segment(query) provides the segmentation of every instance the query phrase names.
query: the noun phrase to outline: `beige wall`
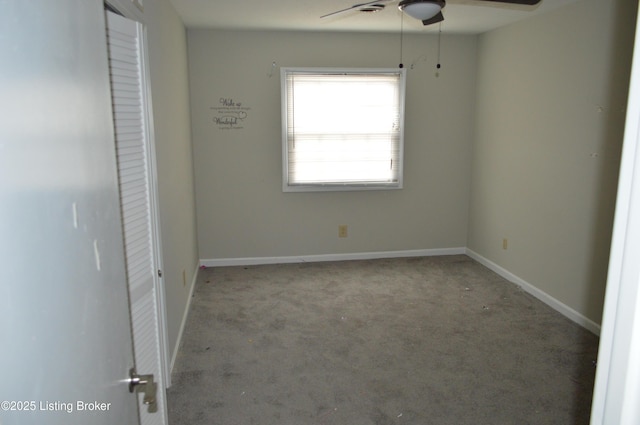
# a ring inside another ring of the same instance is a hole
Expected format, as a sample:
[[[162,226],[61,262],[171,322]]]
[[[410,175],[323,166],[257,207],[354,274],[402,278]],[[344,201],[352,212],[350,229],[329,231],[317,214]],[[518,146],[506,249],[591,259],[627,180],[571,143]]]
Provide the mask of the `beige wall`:
[[[192,124],[196,179],[199,250],[201,259],[214,259],[352,253],[459,247],[466,247],[470,177],[470,162],[475,84],[476,38],[469,36],[443,36],[442,67],[439,78],[435,76],[437,44],[434,36],[406,35],[404,41],[404,62],[409,69],[407,78],[404,189],[392,191],[369,191],[329,193],[283,193],[281,179],[281,121],[279,68],[287,66],[358,67],[397,67],[400,59],[400,39],[398,34],[365,34],[250,32],[188,30]],[[240,130],[220,130],[213,121],[220,98],[228,98],[250,108]],[[349,238],[339,240],[337,233],[339,224],[348,224]],[[277,66],[273,75],[269,76],[274,60]]]
[[[623,128],[635,15],[636,1],[584,0],[551,13],[485,34],[479,38],[476,116],[468,247],[474,251],[550,295],[597,324],[601,319]],[[502,248],[503,238],[508,238],[508,250]]]
[[[147,25],[156,153],[161,231],[162,235],[163,265],[167,315],[167,322],[170,356],[175,351],[183,316],[187,307],[189,291],[197,268],[199,258],[197,248],[194,187],[189,108],[186,35],[183,24],[168,0],[145,1],[145,21]]]

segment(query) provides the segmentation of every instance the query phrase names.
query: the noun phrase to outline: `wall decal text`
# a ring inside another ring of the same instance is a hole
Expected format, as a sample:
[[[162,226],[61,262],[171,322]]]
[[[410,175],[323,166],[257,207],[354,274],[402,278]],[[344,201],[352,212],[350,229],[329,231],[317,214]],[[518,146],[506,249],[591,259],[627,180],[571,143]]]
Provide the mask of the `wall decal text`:
[[[248,116],[251,108],[246,106],[241,102],[235,100],[229,97],[221,97],[217,106],[210,107],[214,114],[212,120],[220,130],[238,130],[244,128],[244,123]]]

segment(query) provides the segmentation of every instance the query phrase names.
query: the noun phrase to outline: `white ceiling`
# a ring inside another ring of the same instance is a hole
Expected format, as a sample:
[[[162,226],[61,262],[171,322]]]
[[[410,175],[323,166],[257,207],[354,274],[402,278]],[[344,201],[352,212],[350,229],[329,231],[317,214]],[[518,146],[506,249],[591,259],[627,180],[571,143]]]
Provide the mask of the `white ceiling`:
[[[385,9],[374,13],[365,13],[354,10],[331,17],[320,19],[322,15],[360,3],[365,3],[369,0],[170,0],[188,28],[206,28],[252,30],[288,30],[335,31],[399,32],[402,24],[404,32],[438,32],[438,24],[425,27],[418,21],[405,14],[404,18],[397,8],[398,0],[380,0],[386,5]],[[445,20],[442,24],[442,33],[478,34],[493,29],[539,14],[544,13],[579,0],[544,0],[536,6],[524,6],[473,0],[447,0],[447,4],[443,10]]]

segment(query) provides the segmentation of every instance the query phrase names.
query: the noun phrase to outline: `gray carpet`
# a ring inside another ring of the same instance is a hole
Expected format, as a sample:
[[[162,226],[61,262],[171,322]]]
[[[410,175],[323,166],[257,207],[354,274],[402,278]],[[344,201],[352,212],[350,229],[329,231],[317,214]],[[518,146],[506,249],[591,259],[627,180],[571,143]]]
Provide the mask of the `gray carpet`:
[[[240,267],[208,268],[200,272],[168,396],[170,425],[240,425],[261,424],[295,425],[484,424],[588,424],[599,339],[467,256],[455,256]]]

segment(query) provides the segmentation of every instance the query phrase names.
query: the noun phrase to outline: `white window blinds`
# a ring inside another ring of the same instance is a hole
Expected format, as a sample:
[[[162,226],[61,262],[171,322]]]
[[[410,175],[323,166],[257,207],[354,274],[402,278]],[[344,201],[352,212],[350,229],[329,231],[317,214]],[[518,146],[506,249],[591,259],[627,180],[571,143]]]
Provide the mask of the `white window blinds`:
[[[330,71],[284,68],[282,72],[283,96],[283,187],[285,191],[370,189],[381,188],[400,188],[402,184],[402,172],[404,89],[404,70],[334,70]]]

